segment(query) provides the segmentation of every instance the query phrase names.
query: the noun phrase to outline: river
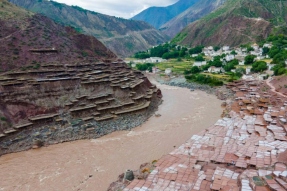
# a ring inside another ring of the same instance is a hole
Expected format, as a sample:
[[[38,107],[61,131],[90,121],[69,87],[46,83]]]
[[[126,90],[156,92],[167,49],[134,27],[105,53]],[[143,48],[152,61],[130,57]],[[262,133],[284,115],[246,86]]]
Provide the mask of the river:
[[[140,127],[135,128],[131,131],[126,131],[116,132],[98,139],[92,140],[83,140],[60,144],[29,151],[5,155],[0,158],[0,190],[9,191],[67,191],[75,190],[88,191],[106,191],[110,183],[117,180],[118,175],[122,173],[127,169],[138,169],[140,165],[146,162],[150,162],[163,156],[182,144],[194,134],[199,132],[212,125],[219,119],[222,112],[221,101],[214,96],[201,91],[196,91],[192,92],[187,89],[173,87],[165,85],[160,85],[153,81],[162,91],[164,103],[159,107],[158,113],[162,115],[161,117],[152,117]]]

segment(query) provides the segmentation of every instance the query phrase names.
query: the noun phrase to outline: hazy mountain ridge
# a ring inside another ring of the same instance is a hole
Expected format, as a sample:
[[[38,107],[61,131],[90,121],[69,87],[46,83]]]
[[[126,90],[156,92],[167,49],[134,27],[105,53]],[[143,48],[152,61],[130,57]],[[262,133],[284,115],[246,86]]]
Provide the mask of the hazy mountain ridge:
[[[150,24],[156,28],[159,28],[170,20],[177,16],[199,1],[200,0],[179,0],[179,1],[172,5],[165,7],[151,7],[143,11],[132,18],[132,19],[137,20],[141,20],[146,22]]]
[[[0,43],[1,41],[0,48],[1,55],[0,64],[0,70],[5,71],[21,67],[25,68],[28,64],[31,67],[37,67],[33,64],[44,62],[62,62],[62,63],[82,61],[85,59],[90,57],[98,60],[103,59],[116,58],[116,55],[108,49],[99,41],[94,37],[81,34],[70,27],[65,27],[40,14],[35,14],[18,7],[4,0],[0,0],[1,5],[0,10]],[[29,51],[32,49],[51,49],[53,48],[57,50],[59,54],[47,55],[41,55],[33,54]]]
[[[195,4],[182,13],[177,16],[168,22],[161,26],[161,31],[171,37],[173,37],[177,34],[189,24],[199,19],[215,10],[223,4],[224,4],[226,0],[200,0]]]
[[[278,26],[285,26],[287,17],[286,12],[287,1],[249,0],[227,0],[227,2],[220,8],[199,20],[189,25],[176,36],[173,40],[173,42],[192,46],[197,45],[227,45],[236,46],[242,44],[258,41],[268,36],[272,31],[272,30]]]
[[[52,1],[24,0],[8,0],[17,5],[32,11],[40,13],[64,25],[71,26],[79,31],[96,37],[104,43],[107,47],[120,56],[127,56],[139,51],[147,49],[154,45],[167,41],[169,38],[165,35],[148,24],[142,21],[136,21],[119,18],[98,13],[86,10],[76,6],[70,6]],[[147,30],[149,31],[149,36],[145,35]],[[115,42],[121,43],[114,47]],[[141,36],[140,40],[136,36]],[[117,40],[121,38],[121,42]]]

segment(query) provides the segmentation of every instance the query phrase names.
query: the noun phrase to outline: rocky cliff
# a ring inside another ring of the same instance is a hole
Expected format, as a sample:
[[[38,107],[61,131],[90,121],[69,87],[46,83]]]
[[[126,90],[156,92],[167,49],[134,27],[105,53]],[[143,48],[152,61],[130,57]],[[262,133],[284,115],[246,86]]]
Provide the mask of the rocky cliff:
[[[227,2],[220,8],[199,20],[189,25],[176,36],[172,41],[180,44],[184,44],[192,46],[199,45],[225,45],[236,46],[242,44],[259,41],[266,37],[278,26],[286,26],[286,21],[287,17],[286,12],[287,1],[263,0],[227,0]]]
[[[122,60],[118,60],[115,55],[94,37],[81,34],[70,27],[64,27],[44,16],[32,13],[18,7],[4,0],[0,0],[0,36],[1,68],[0,83],[0,155],[7,153],[29,149],[33,146],[39,146],[80,139],[91,138],[96,138],[116,130],[130,129],[141,124],[154,112],[161,101],[161,92],[139,71],[134,70],[127,66]]]
[[[165,7],[151,7],[143,11],[132,18],[132,19],[137,20],[141,20],[146,22],[150,24],[156,28],[159,28],[166,23],[189,8],[190,7],[199,1],[200,0],[179,0],[179,1],[172,5]]]
[[[173,38],[174,37],[183,29],[189,24],[199,19],[215,10],[223,4],[226,0],[200,0],[195,4],[182,13],[177,16],[166,23],[160,27],[162,32]]]
[[[52,1],[24,0],[8,0],[11,2],[21,7],[23,7],[34,12],[40,13],[63,25],[70,26],[83,33],[94,36],[104,43],[105,45],[119,56],[129,56],[136,52],[148,49],[152,46],[162,43],[168,40],[168,37],[150,25],[142,21],[134,21],[106,15],[86,10],[76,6],[70,6]]]

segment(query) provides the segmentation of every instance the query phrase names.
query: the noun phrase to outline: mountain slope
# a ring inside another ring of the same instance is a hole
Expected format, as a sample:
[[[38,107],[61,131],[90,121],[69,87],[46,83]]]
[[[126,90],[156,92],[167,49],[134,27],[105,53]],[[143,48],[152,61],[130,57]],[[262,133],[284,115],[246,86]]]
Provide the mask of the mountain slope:
[[[150,83],[147,77],[139,71],[132,69],[94,37],[81,34],[72,28],[63,26],[45,16],[27,11],[5,0],[0,0],[0,113],[0,155],[29,149],[33,146],[40,146],[54,144],[81,139],[97,138],[117,130],[126,130],[140,125],[144,122],[154,113],[161,101],[161,91]]]
[[[131,19],[144,21],[150,24],[156,28],[159,28],[164,24],[176,16],[183,12],[200,0],[179,0],[178,2],[172,5],[165,7],[151,7],[143,11],[132,18]]]
[[[120,56],[127,56],[139,51],[148,49],[150,47],[166,41],[168,37],[148,24],[142,21],[136,21],[119,18],[101,14],[83,9],[79,7],[62,4],[53,1],[23,0],[8,0],[11,2],[34,12],[41,13],[57,22],[67,26],[71,26],[79,31],[89,35],[93,35],[106,45],[107,47]]]
[[[33,63],[40,62],[46,62],[61,61],[62,63],[82,61],[91,57],[98,60],[102,59],[116,58],[116,55],[108,49],[99,41],[94,37],[81,34],[70,27],[65,27],[56,23],[44,16],[38,14],[34,14],[18,7],[6,1],[1,0],[0,15],[0,50],[1,54],[0,61],[0,70],[5,71],[20,67],[24,67]],[[35,49],[54,49],[58,51],[58,54],[46,55],[42,55],[32,54],[30,50]]]
[[[261,40],[262,38],[266,38],[275,27],[280,26],[286,26],[287,17],[286,13],[287,1],[263,0],[227,0],[227,2],[221,7],[212,13],[201,19],[189,25],[179,34],[173,39],[173,42],[190,45],[192,46],[201,44],[204,45],[229,45],[233,46]]]
[[[185,11],[168,22],[161,26],[161,31],[171,37],[173,37],[189,24],[199,19],[215,10],[223,4],[226,0],[200,0],[195,4]]]

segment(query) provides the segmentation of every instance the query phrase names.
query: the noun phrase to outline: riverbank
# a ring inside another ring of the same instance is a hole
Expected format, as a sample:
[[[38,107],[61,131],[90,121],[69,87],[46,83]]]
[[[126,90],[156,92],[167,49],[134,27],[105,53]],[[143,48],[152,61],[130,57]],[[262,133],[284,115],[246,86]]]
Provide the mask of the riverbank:
[[[43,190],[47,191],[52,190],[93,190],[102,191],[107,190],[110,183],[117,179],[118,175],[128,169],[136,169],[143,163],[157,159],[170,152],[192,136],[197,133],[215,123],[220,117],[222,110],[220,106],[222,102],[214,96],[198,90],[192,92],[188,89],[159,84],[152,79],[150,80],[162,90],[163,98],[163,103],[159,108],[158,113],[161,117],[151,117],[147,122],[131,131],[127,131],[115,132],[111,134],[97,139],[76,141],[54,145],[34,150],[5,155],[0,158],[0,165],[1,169],[0,176],[1,179],[0,186],[4,190]]]

